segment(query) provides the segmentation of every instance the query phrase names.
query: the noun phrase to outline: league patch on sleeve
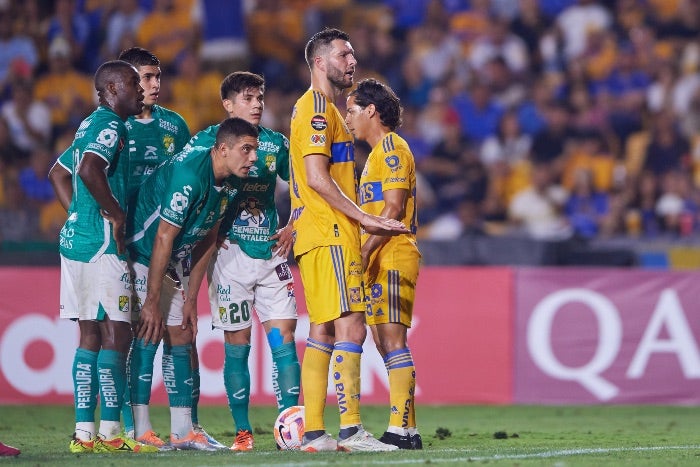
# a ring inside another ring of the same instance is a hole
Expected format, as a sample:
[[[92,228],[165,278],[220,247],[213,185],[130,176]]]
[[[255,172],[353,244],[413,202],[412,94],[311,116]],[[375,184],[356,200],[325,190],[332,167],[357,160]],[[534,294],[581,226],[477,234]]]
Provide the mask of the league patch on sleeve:
[[[313,129],[317,131],[325,130],[327,127],[327,121],[325,117],[321,115],[316,115],[312,117],[311,122],[310,122]]]

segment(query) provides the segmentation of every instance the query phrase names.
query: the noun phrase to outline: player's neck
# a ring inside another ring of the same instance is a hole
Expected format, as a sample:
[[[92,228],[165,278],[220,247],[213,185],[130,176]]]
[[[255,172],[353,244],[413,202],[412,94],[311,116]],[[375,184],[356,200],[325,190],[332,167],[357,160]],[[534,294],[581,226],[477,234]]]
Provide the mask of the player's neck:
[[[331,103],[335,104],[337,98],[341,93],[343,91],[334,86],[331,82],[326,79],[312,77],[311,89],[322,92],[329,100]]]
[[[370,129],[368,133],[366,141],[370,146],[370,147],[374,148],[386,137],[389,132],[389,130],[382,126],[378,126],[378,127]]]
[[[144,105],[142,112],[134,118],[141,119],[151,119],[152,117],[152,105]]]

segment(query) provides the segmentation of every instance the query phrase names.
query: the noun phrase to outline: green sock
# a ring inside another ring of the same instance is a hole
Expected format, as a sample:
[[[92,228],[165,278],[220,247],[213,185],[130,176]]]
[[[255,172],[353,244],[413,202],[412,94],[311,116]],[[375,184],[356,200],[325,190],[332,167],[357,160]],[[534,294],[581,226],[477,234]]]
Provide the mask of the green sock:
[[[300,384],[300,367],[294,342],[290,342],[278,346],[272,349],[273,369],[273,386],[277,400],[278,408],[281,411],[289,407],[298,405]]]
[[[224,381],[230,410],[236,426],[236,432],[240,430],[248,430],[252,431],[248,416],[248,410],[250,395],[250,375],[248,365],[248,358],[251,346],[249,345],[233,345],[225,342]]]
[[[101,420],[106,421],[119,421],[120,417],[126,383],[126,356],[122,353],[112,350],[102,349],[99,353],[97,359],[97,366],[99,374],[100,403],[101,413]]]
[[[129,381],[131,395],[130,399],[132,405],[148,405],[150,401],[154,358],[158,348],[158,344],[147,343],[142,339],[135,339],[132,348],[130,366],[130,373],[131,377]]]
[[[193,424],[199,424],[198,419],[198,414],[197,410],[200,397],[200,377],[199,368],[192,368],[192,408],[191,412],[192,420]]]
[[[98,380],[97,363],[98,353],[82,348],[77,348],[75,353],[72,370],[74,389],[75,422],[95,422],[95,411],[97,406],[98,388]]]
[[[164,344],[163,355],[163,380],[169,400],[170,407],[185,407],[190,408],[192,405],[192,382],[191,353],[191,344],[171,346]]]

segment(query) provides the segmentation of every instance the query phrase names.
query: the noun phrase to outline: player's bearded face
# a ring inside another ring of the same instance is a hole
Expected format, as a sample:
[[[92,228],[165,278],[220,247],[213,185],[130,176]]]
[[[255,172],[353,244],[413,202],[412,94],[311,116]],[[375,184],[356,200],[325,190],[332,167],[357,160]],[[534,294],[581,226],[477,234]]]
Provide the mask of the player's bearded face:
[[[347,74],[345,70],[334,66],[330,61],[327,68],[327,78],[336,88],[341,89],[346,89],[352,86],[353,82],[353,78],[352,74]]]

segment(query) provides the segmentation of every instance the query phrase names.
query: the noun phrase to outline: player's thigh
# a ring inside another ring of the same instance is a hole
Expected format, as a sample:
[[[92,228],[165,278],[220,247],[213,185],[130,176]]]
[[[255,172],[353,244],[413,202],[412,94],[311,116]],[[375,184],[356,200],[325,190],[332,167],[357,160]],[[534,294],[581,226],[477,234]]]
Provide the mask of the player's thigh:
[[[226,331],[238,331],[252,326],[252,316],[253,304],[258,273],[256,261],[242,252],[236,244],[227,243],[228,249],[221,248],[209,268],[209,287],[208,291],[212,318],[212,327]]]
[[[275,256],[268,260],[258,260],[258,280],[255,288],[254,307],[261,323],[273,320],[297,320],[297,311],[293,277],[287,261],[283,258]]]
[[[363,300],[361,258],[359,248],[335,245],[331,245],[314,249],[298,257],[297,261],[303,285],[307,308],[311,322],[317,324],[328,322],[336,319],[344,312],[365,312],[365,306]]]
[[[179,326],[182,322],[185,293],[181,280],[177,275],[173,276],[173,272],[169,271],[163,279],[161,286],[161,293],[159,307],[165,321],[168,326]],[[135,306],[135,313],[132,314],[132,319],[137,322],[141,305],[145,302],[147,294],[147,289],[148,267],[140,263],[134,263],[130,265],[133,278],[134,286],[133,291]]]
[[[413,314],[413,307],[415,299],[415,291],[418,273],[417,260],[414,265],[410,262],[403,263],[401,269],[379,269],[375,277],[366,283],[366,296],[369,301],[366,313],[366,320],[368,325],[375,325],[389,323],[400,323],[407,327],[411,326]]]

